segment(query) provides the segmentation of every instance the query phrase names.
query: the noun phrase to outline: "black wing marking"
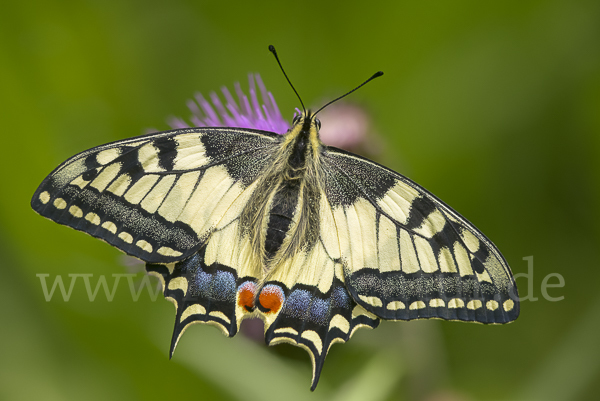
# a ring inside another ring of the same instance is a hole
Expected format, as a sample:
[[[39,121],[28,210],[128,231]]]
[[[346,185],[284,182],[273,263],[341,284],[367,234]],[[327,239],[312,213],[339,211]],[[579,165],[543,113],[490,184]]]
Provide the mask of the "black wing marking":
[[[376,328],[379,324],[379,319],[366,311],[353,300],[343,283],[339,279],[335,278],[328,292],[323,294],[317,286],[311,285],[295,284],[290,291],[281,283],[268,283],[284,289],[285,301],[281,310],[274,321],[266,330],[265,339],[269,345],[285,342],[302,347],[310,354],[313,365],[313,373],[311,390],[315,389],[318,383],[326,355],[334,343],[348,341],[357,328],[364,327]]]
[[[319,244],[307,253],[301,252],[289,261],[289,269],[282,269],[277,277],[262,284],[257,295],[258,282],[257,273],[247,261],[251,251],[248,238],[239,232],[239,218],[222,224],[212,235],[205,246],[190,258],[170,265],[146,264],[147,271],[162,279],[165,297],[176,305],[176,316],[171,345],[171,356],[184,330],[190,325],[197,323],[208,323],[217,326],[226,335],[231,337],[236,334],[243,319],[252,316],[260,317],[265,323],[265,341],[270,345],[286,342],[303,348],[308,351],[313,363],[312,389],[316,388],[327,353],[333,343],[347,341],[357,328],[364,327],[376,328],[380,320],[354,301],[341,280],[334,274],[335,264]]]
[[[434,318],[492,323],[505,323],[516,319],[520,311],[516,286],[508,265],[496,247],[474,226],[452,209],[426,190],[402,175],[361,157],[333,148],[329,148],[323,152],[326,194],[332,208],[340,244],[341,256],[347,288],[356,302],[380,318],[394,320]]]
[[[265,341],[270,345],[287,342],[307,350],[313,362],[313,373],[312,388],[316,387],[327,352],[334,342],[346,342],[357,328],[364,327],[376,328],[380,320],[354,301],[343,284],[343,273],[341,267],[325,251],[321,242],[317,242],[313,247],[300,250],[276,269],[266,282],[262,282],[263,272],[261,267],[248,262],[253,258],[249,235],[241,229],[240,217],[221,221],[203,248],[188,260],[177,263],[172,269],[158,265],[147,265],[147,270],[160,275],[165,283],[165,295],[173,300],[177,308],[177,314],[172,344],[172,350],[185,327],[196,322],[216,324],[227,336],[235,336],[242,319],[252,316],[260,317],[265,322]]]
[[[302,347],[310,354],[313,365],[312,391],[316,388],[327,353],[335,342],[346,342],[359,327],[376,328],[380,320],[353,300],[343,282],[344,278],[340,263],[332,258],[325,250],[321,239],[311,247],[301,250],[275,273],[262,289],[259,298],[258,308],[264,315],[266,329],[265,338],[269,345],[285,342]],[[264,308],[263,303],[267,304],[271,293],[279,294],[279,301],[275,305],[281,305],[280,309]],[[267,291],[264,302],[261,296]],[[331,226],[323,229],[331,232]]]
[[[187,258],[198,250],[227,209],[261,173],[269,162],[272,154],[280,139],[279,135],[258,130],[223,128],[194,128],[167,131],[114,142],[87,150],[65,161],[44,180],[34,194],[31,203],[32,208],[43,216],[101,239],[129,254],[151,263],[168,263]]]
[[[189,325],[197,323],[210,323],[218,327],[225,335],[232,337],[237,333],[242,316],[236,312],[236,302],[238,287],[245,281],[255,279],[239,277],[239,272],[230,267],[215,263],[208,265],[204,262],[206,247],[202,247],[198,252],[191,257],[183,261],[168,265],[156,264],[147,264],[146,269],[149,273],[159,277],[163,284],[163,291],[165,298],[170,300],[175,304],[176,310],[175,325],[171,342],[170,355],[172,356],[180,337]]]

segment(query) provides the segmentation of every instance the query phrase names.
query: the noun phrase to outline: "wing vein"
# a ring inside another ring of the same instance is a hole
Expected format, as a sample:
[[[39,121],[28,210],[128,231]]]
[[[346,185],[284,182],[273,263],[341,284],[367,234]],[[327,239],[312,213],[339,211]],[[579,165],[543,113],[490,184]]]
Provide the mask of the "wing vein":
[[[367,193],[364,188],[360,185],[345,171],[334,163],[329,163],[329,166],[331,166],[337,170],[349,180],[361,193],[376,209],[378,211],[392,221],[396,225],[407,231],[412,234],[426,239],[428,238],[424,236],[407,227],[399,222],[394,218],[383,210],[377,203],[372,196]],[[449,220],[446,218],[447,222]]]

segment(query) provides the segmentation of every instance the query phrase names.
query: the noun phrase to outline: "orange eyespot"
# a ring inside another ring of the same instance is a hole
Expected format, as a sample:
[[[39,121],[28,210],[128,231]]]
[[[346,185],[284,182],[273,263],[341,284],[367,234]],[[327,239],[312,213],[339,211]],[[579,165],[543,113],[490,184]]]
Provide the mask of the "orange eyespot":
[[[253,282],[247,281],[242,284],[238,289],[238,305],[244,308],[248,311],[252,311],[254,308],[254,300],[256,291],[256,287]]]
[[[259,297],[259,303],[262,308],[266,309],[266,313],[277,313],[283,304],[285,297],[282,289],[278,286],[270,284],[264,287],[261,291]]]

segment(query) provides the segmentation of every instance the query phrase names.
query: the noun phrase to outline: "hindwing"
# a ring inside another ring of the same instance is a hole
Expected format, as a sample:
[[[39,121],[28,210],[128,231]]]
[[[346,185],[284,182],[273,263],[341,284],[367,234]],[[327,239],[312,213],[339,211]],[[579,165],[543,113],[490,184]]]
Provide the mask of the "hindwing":
[[[343,266],[346,286],[356,302],[381,319],[400,320],[435,318],[492,323],[505,323],[516,319],[519,313],[519,304],[516,286],[508,265],[498,250],[483,234],[464,218],[425,189],[400,174],[359,156],[334,148],[329,148],[323,152],[324,186],[330,205]],[[336,243],[331,233],[330,243]]]
[[[280,266],[263,282],[256,279],[261,277],[261,270],[248,261],[252,260],[252,249],[249,235],[242,232],[239,217],[219,223],[205,245],[189,259],[170,265],[147,264],[147,270],[163,281],[164,295],[175,304],[177,311],[171,346],[171,355],[181,335],[189,325],[196,323],[210,323],[221,329],[225,335],[235,336],[243,319],[253,316],[259,317],[265,322],[265,341],[270,345],[286,342],[299,346],[308,351],[313,363],[312,390],[316,387],[326,355],[332,344],[347,341],[357,328],[364,327],[377,328],[380,319],[356,303],[346,289],[341,264],[326,253],[321,237],[313,247],[299,251]]]

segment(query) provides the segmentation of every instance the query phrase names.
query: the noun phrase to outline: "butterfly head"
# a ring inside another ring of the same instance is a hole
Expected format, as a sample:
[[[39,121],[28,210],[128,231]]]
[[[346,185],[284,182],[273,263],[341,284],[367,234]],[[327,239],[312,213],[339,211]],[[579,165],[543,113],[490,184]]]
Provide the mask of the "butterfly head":
[[[292,122],[292,126],[291,130],[293,130],[298,126],[303,131],[308,133],[312,129],[316,130],[317,134],[321,127],[321,122],[317,117],[316,119],[316,115],[309,110],[301,113],[299,115],[295,115]]]
[[[295,115],[292,122],[292,126],[288,132],[289,139],[296,141],[302,138],[301,142],[309,143],[314,147],[318,148],[321,143],[319,139],[319,131],[321,127],[321,122],[309,109],[305,112]]]

